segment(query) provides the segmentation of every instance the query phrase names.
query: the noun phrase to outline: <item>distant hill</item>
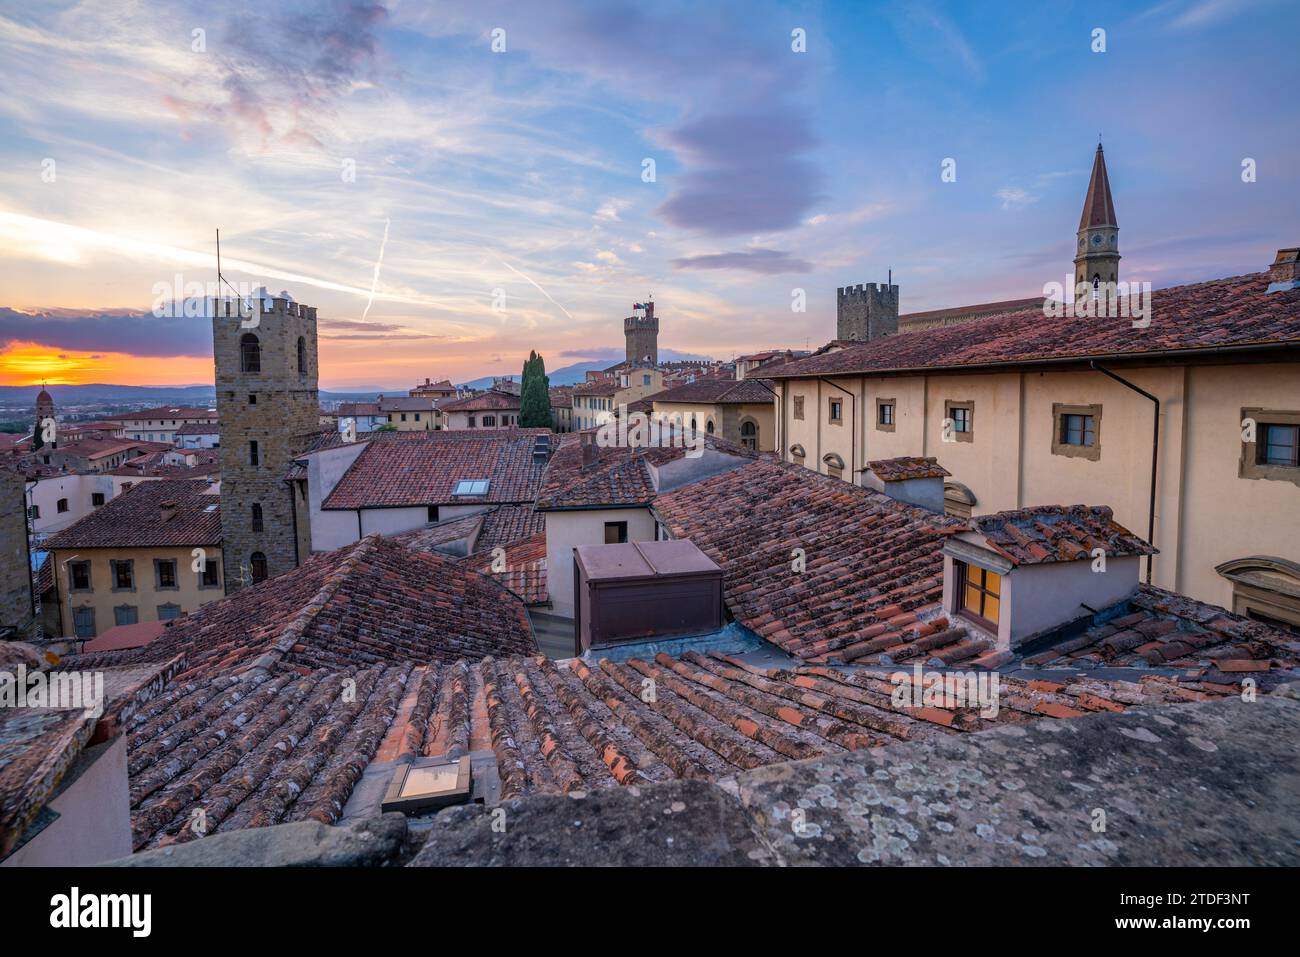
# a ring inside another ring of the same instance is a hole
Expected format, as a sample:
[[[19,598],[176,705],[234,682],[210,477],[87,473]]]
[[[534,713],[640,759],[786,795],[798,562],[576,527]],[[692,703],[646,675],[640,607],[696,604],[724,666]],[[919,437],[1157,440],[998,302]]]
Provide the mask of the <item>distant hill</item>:
[[[145,407],[151,405],[213,406],[215,402],[215,388],[209,385],[165,386],[135,386],[111,384],[87,384],[83,385],[50,385],[46,387],[58,408],[88,405]],[[0,386],[0,407],[26,409],[33,407],[40,385],[24,386]],[[371,399],[382,390],[337,392],[321,390],[320,397],[325,400],[360,401]]]

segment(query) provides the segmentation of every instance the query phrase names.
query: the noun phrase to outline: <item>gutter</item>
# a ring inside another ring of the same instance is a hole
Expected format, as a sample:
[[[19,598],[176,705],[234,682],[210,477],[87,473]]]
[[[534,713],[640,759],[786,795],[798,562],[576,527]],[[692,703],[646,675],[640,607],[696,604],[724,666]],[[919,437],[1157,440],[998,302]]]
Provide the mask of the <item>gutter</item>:
[[[1092,369],[1103,374],[1147,399],[1153,403],[1154,417],[1151,458],[1151,470],[1148,527],[1147,544],[1154,548],[1154,526],[1156,505],[1158,456],[1160,425],[1160,399],[1093,361],[1088,364]],[[1146,585],[1152,585],[1152,569],[1154,556],[1147,556]]]
[[[855,450],[858,425],[856,415],[856,395],[848,390],[828,379],[818,376],[818,380],[836,388],[850,397],[853,420],[850,442],[850,457],[849,468],[850,484],[855,484],[852,477],[857,474],[855,468]]]

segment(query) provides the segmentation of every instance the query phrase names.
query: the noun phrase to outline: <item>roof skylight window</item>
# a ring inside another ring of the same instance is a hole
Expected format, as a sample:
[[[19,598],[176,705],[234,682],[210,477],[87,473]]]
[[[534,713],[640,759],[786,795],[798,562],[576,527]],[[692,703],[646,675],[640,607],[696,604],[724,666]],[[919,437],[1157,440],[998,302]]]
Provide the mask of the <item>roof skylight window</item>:
[[[488,494],[489,480],[461,480],[457,482],[453,494],[456,496],[480,496]]]

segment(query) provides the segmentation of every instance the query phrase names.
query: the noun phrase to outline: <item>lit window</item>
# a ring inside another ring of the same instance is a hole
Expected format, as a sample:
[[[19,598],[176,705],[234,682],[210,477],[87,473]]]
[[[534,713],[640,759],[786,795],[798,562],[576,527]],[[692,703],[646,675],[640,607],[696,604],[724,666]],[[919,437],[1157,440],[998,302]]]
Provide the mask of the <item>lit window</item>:
[[[1000,574],[981,568],[958,562],[957,565],[960,573],[958,599],[959,609],[989,624],[996,626],[999,620],[1000,606]]]

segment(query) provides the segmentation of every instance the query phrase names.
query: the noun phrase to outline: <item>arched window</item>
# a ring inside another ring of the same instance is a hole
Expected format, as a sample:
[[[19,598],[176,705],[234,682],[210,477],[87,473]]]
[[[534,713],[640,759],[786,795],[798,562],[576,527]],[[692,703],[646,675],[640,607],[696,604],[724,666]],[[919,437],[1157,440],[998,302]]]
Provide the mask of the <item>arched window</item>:
[[[257,336],[251,333],[247,333],[240,338],[240,351],[241,371],[245,373],[260,373],[260,344]]]
[[[297,342],[297,366],[298,374],[301,376],[306,374],[306,352],[305,337],[299,336]]]
[[[757,423],[751,420],[747,420],[742,422],[740,431],[742,444],[750,449],[757,450],[758,442],[758,428]]]
[[[826,474],[832,478],[841,479],[845,465],[843,459],[838,454],[831,452],[823,456],[823,463],[826,467]]]
[[[255,532],[262,532],[264,527],[262,506],[258,503],[254,503],[251,507],[251,529]]]
[[[707,433],[711,435],[714,434],[714,422],[711,418],[706,421],[706,429]]]
[[[697,418],[693,413],[691,419],[691,431],[694,432],[698,431]]]
[[[268,576],[267,560],[264,554],[260,552],[253,552],[250,557],[250,573],[254,584],[264,581]]]

